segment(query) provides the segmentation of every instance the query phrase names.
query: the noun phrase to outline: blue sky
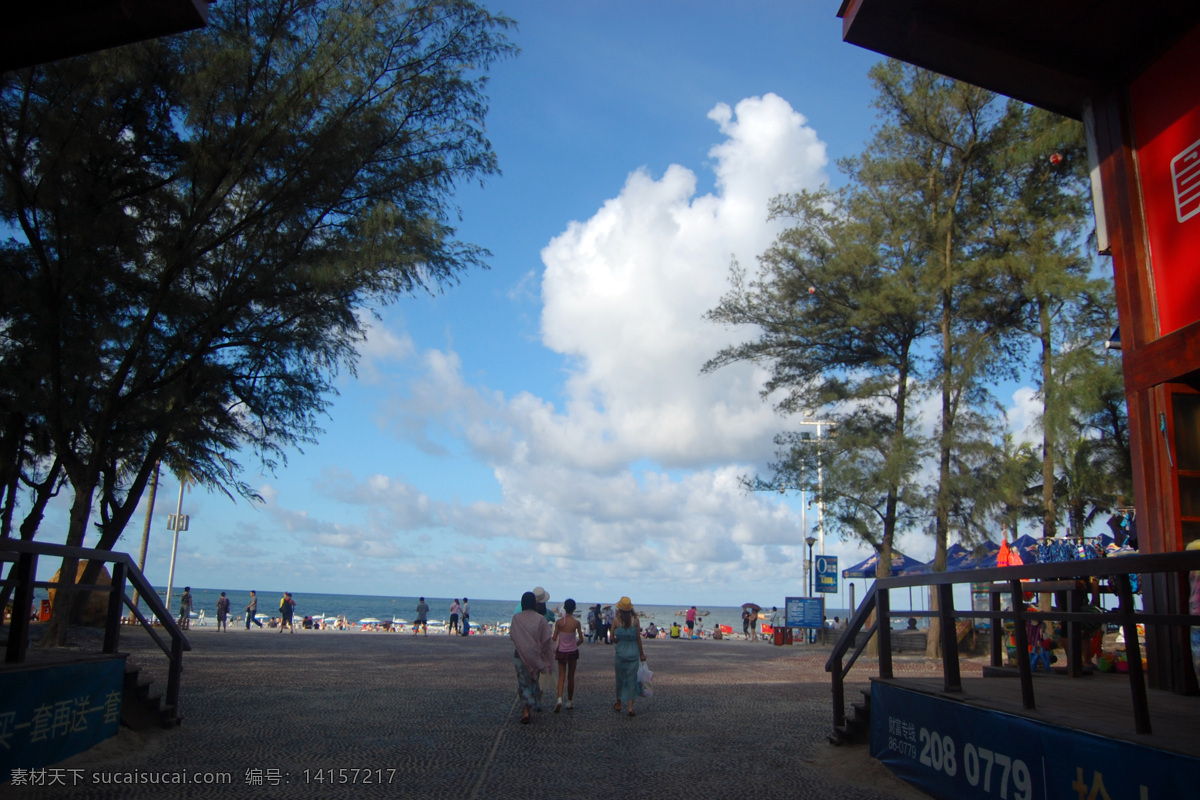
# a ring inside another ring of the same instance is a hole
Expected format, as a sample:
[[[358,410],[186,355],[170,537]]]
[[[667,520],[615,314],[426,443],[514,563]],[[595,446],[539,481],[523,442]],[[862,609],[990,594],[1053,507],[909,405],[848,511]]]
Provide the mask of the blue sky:
[[[874,121],[867,70],[879,57],[841,42],[836,2],[529,1],[495,0],[484,4],[519,21],[512,37],[523,52],[491,71],[488,131],[503,172],[485,185],[460,188],[461,238],[491,250],[490,268],[435,296],[417,296],[379,310],[355,377],[343,373],[324,436],[272,476],[246,471],[266,501],[257,505],[198,490],[184,496],[191,529],[181,536],[174,583],[223,589],[508,598],[540,583],[560,597],[630,596],[641,603],[736,605],[748,600],[782,605],[783,596],[802,594],[803,534],[798,499],[745,494],[737,478],[766,468],[773,434],[785,425],[758,396],[762,374],[747,366],[701,377],[701,364],[721,347],[750,334],[709,325],[700,318],[724,293],[733,257],[749,267],[778,231],[765,220],[771,196],[839,180],[835,161],[860,151]],[[171,550],[165,515],[174,512],[178,483],[165,475],[156,503],[146,573],[165,587]],[[825,549],[847,565],[867,555],[859,545],[830,538]],[[142,536],[140,514],[117,547],[136,553]],[[915,537],[900,546],[916,557],[930,556],[932,544]]]

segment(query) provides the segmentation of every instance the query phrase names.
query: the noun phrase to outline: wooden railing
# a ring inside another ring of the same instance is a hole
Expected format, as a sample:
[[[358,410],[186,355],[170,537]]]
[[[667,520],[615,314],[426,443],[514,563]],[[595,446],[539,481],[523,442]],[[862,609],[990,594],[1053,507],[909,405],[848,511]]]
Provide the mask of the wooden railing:
[[[34,588],[110,593],[102,652],[115,655],[118,651],[123,606],[128,607],[130,614],[149,634],[169,659],[168,674],[164,702],[178,713],[183,651],[191,650],[191,645],[160,597],[128,555],[124,553],[5,538],[0,540],[0,561],[14,564],[3,584],[12,587],[13,607],[5,656],[5,664],[19,664],[25,662],[33,604]],[[106,562],[111,565],[111,585],[85,585],[57,582],[41,582],[36,580],[39,556]],[[132,585],[170,640],[166,641],[125,592],[127,582]]]
[[[1200,616],[1183,613],[1147,613],[1136,608],[1130,576],[1200,571],[1200,550],[1166,554],[1134,555],[997,568],[926,574],[876,579],[832,650],[824,669],[832,674],[835,733],[846,724],[844,688],[845,679],[873,635],[878,635],[878,677],[892,679],[890,592],[894,589],[936,586],[938,609],[924,612],[902,611],[897,616],[939,618],[945,692],[962,692],[955,621],[959,618],[991,619],[991,665],[1002,667],[1004,622],[1013,621],[1019,680],[1023,708],[1036,708],[1026,629],[1026,621],[1051,621],[1064,623],[1067,634],[1068,675],[1082,675],[1083,624],[1118,622],[1124,633],[1135,730],[1142,735],[1152,733],[1137,625],[1168,631],[1200,624]],[[989,611],[956,611],[954,603],[955,584],[991,584],[991,600]],[[1099,578],[1107,580],[1106,590],[1118,597],[1118,611],[1097,613],[1085,610],[1086,596]],[[1054,593],[1067,601],[1065,610],[1028,612],[1023,593]],[[1003,593],[1011,596],[1010,610],[1000,610]],[[865,627],[867,632],[853,652],[849,652]],[[1186,648],[1187,635],[1177,639]]]

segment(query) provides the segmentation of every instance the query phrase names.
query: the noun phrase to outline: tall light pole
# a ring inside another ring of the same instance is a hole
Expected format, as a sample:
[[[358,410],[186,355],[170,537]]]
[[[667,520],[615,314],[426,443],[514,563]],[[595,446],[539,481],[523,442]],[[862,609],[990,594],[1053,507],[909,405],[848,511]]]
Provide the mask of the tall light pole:
[[[834,426],[834,422],[827,420],[806,419],[799,422],[800,425],[814,425],[817,429],[817,454],[818,488],[817,498],[818,514],[818,533],[819,551],[821,555],[825,555],[825,538],[824,515],[822,445],[824,428]],[[814,417],[814,412],[806,410],[805,417]],[[802,438],[809,439],[807,434],[802,434]]]
[[[174,536],[170,563],[166,601],[168,613],[171,609],[171,598],[176,557],[179,537],[179,532],[188,530],[188,517],[181,514],[184,491],[187,479],[181,478],[176,514],[168,516],[168,529],[174,531]]]
[[[814,536],[810,535],[806,537],[805,541],[808,546],[808,559],[807,563],[808,581],[808,598],[813,598],[813,546],[819,541]],[[816,638],[815,632],[810,629],[808,633],[808,639],[810,644],[815,642]]]

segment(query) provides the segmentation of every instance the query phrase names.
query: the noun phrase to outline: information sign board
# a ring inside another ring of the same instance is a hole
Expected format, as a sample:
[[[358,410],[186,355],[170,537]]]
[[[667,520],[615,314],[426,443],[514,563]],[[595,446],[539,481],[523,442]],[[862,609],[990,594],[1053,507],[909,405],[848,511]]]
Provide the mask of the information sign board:
[[[823,628],[824,606],[824,598],[786,597],[786,627],[793,628],[808,628],[819,629]]]

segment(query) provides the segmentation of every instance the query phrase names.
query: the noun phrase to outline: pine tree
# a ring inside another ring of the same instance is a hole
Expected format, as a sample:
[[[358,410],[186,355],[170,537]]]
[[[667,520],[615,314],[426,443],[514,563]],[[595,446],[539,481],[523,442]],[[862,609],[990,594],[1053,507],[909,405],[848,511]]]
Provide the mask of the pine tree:
[[[482,179],[496,171],[496,158],[484,133],[486,68],[514,50],[503,34],[511,22],[465,0],[302,2],[228,1],[213,6],[208,29],[0,76],[0,216],[19,233],[4,259],[23,268],[7,282],[3,327],[20,335],[6,343],[0,368],[6,378],[28,365],[31,381],[5,398],[26,415],[23,438],[0,443],[0,453],[18,452],[42,433],[74,492],[67,544],[80,545],[94,508],[100,512],[100,548],[110,548],[120,536],[156,463],[171,445],[188,460],[188,471],[207,486],[253,495],[238,477],[242,452],[254,453],[268,470],[282,461],[288,449],[314,439],[337,369],[353,369],[363,310],[418,290],[434,291],[484,263],[485,251],[455,239],[451,197],[457,181]]]

